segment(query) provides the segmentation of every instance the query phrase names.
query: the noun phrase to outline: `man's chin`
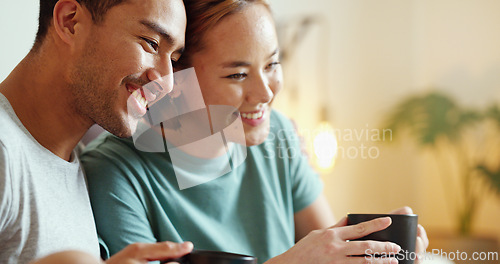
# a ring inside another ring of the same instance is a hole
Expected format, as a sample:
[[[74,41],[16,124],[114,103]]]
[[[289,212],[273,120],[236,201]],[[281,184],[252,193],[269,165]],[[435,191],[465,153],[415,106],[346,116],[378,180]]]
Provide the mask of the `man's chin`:
[[[117,130],[118,129],[106,129],[107,131],[116,136],[122,138],[127,138],[132,136],[134,131],[132,131],[129,129],[125,127],[125,128]]]
[[[106,130],[110,133],[118,137],[123,138],[128,138],[132,136],[135,132],[137,128],[138,120],[134,118],[130,118],[127,122],[123,122],[112,124],[98,124],[100,125]]]

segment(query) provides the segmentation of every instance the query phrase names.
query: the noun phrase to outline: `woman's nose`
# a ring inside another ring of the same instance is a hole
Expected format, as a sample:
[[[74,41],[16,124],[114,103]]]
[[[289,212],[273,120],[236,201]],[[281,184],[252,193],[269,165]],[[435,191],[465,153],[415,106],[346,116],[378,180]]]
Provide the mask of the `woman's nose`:
[[[269,84],[269,80],[266,77],[262,76],[258,78],[257,79],[254,84],[250,87],[248,92],[247,93],[247,101],[252,104],[263,104],[271,102],[274,96],[274,93]]]

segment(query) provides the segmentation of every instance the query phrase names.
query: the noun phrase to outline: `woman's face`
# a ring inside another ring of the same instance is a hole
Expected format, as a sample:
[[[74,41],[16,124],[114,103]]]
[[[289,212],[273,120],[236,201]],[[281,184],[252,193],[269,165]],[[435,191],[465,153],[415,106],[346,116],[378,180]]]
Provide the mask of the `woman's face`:
[[[269,11],[266,7],[260,4],[253,4],[246,7],[240,12],[231,15],[225,18],[204,35],[203,42],[204,48],[192,56],[192,65],[195,69],[206,105],[228,105],[239,109],[244,128],[247,146],[257,145],[263,143],[269,133],[270,121],[271,102],[282,87],[282,73],[279,61],[279,54],[277,37],[273,20]]]

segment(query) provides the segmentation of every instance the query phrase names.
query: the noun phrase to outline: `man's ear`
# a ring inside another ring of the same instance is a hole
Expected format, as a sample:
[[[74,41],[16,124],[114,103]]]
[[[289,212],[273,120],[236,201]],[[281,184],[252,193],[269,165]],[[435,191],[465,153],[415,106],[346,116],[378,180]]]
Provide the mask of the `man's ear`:
[[[57,34],[62,41],[70,45],[74,44],[77,34],[77,30],[81,29],[80,25],[88,24],[87,22],[91,21],[91,17],[89,12],[84,8],[75,0],[59,0],[56,4],[53,11],[53,20],[54,28]]]

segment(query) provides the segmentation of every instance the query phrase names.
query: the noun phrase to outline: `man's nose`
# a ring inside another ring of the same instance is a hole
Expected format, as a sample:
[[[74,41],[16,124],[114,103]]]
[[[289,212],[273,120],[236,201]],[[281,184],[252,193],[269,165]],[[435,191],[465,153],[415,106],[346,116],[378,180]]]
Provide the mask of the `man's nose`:
[[[169,58],[167,62],[161,62],[156,65],[156,67],[152,68],[147,71],[146,75],[149,81],[148,85],[145,86],[145,89],[149,90],[155,97],[152,101],[157,101],[173,90],[174,83],[172,66]]]

